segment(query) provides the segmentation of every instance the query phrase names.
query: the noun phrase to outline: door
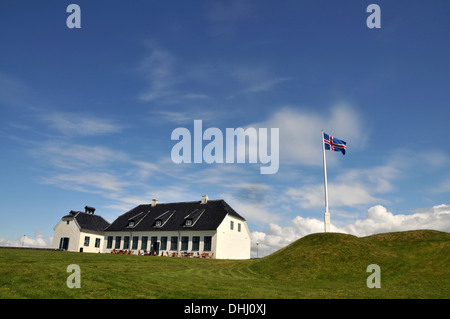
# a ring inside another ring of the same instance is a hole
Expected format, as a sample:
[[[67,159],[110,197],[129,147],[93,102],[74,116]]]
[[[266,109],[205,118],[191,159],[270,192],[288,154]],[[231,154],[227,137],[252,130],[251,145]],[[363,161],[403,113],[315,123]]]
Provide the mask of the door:
[[[154,250],[158,253],[156,254],[159,255],[160,246],[160,242],[155,242],[153,246],[154,246],[153,249]]]
[[[69,242],[69,238],[66,238],[64,237],[60,239],[60,244],[59,249],[68,250]]]

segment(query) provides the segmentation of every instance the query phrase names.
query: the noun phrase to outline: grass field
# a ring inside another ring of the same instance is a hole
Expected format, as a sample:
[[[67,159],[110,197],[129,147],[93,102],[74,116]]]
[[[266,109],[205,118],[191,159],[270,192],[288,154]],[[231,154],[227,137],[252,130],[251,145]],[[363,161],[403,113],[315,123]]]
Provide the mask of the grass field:
[[[450,233],[426,230],[382,234],[359,238],[349,235],[333,233],[323,233],[308,235],[265,258],[239,261],[206,259],[77,253],[54,251],[11,249],[0,249],[0,298],[209,298],[253,298],[257,299],[270,298],[450,298]],[[381,288],[367,288],[366,281],[369,274],[366,269],[369,264],[378,264],[381,270]],[[68,288],[66,282],[69,275],[66,271],[69,264],[78,264],[81,270],[81,288]]]

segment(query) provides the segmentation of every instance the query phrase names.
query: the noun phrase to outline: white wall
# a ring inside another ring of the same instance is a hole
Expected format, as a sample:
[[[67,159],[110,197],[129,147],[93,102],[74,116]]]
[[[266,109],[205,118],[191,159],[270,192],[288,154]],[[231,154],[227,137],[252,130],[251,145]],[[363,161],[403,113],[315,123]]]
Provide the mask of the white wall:
[[[217,248],[216,250],[217,258],[222,259],[250,259],[251,236],[246,222],[240,219],[231,216],[227,214],[227,215],[217,229]],[[231,222],[233,222],[233,229],[231,229]],[[240,225],[240,232],[239,229],[239,223]]]
[[[68,251],[78,251],[79,236],[80,232],[79,227],[75,221],[73,217],[63,217],[60,221],[54,228],[54,234],[52,247],[58,250],[60,243],[60,238],[65,237],[70,238],[69,241]]]
[[[104,237],[103,233],[90,232],[82,231],[79,236],[78,246],[78,250],[76,251],[80,251],[80,248],[83,248],[83,252],[85,252],[98,253],[103,252],[104,241]],[[100,243],[99,247],[95,247],[96,241],[96,239],[100,239]],[[85,244],[85,238],[89,236],[89,242],[87,247]]]
[[[79,252],[82,247],[84,252],[93,252],[98,253],[103,251],[104,239],[103,233],[94,232],[92,231],[80,231],[80,228],[76,221],[73,217],[64,217],[54,228],[54,235],[53,239],[52,248],[57,249],[59,248],[61,237],[69,238],[69,242],[68,251]],[[95,247],[96,238],[100,238],[100,247]],[[86,236],[90,237],[88,246],[84,245]]]

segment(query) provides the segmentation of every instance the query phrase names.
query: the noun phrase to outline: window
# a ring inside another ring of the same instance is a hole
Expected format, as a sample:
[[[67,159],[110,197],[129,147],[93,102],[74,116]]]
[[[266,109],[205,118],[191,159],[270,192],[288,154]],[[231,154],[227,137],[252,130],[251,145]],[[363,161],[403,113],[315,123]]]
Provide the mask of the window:
[[[138,248],[138,236],[133,236],[132,241],[132,249],[135,250]]]
[[[178,244],[178,237],[176,236],[171,236],[171,243],[170,250],[175,251],[176,251],[178,247],[177,248]]]
[[[101,239],[100,238],[96,238],[95,243],[95,248],[99,248],[100,246]]]
[[[115,243],[115,249],[120,249],[121,243],[121,236],[116,236]]]
[[[85,236],[84,242],[84,246],[88,247],[89,246],[90,238],[89,236]]]
[[[128,226],[129,227],[134,227],[135,224],[134,221],[129,221]]]
[[[199,251],[199,249],[200,237],[198,236],[193,236],[192,239],[192,251]]]
[[[156,222],[155,226],[157,227],[161,227],[162,225],[162,221],[160,220],[156,220]]]
[[[129,236],[125,236],[124,238],[124,242],[123,249],[129,249],[130,238]]]
[[[167,250],[167,238],[166,236],[162,236],[161,239],[161,244],[160,249],[163,250]]]
[[[230,221],[230,229],[233,230],[234,228],[234,222],[232,221]]]
[[[71,221],[67,220],[66,224],[69,225],[69,222]]]
[[[111,249],[112,248],[113,236],[108,236],[107,239],[107,249]]]
[[[210,236],[205,236],[204,239],[204,246],[203,250],[206,251],[211,251],[211,241],[212,237]]]
[[[241,223],[238,223],[238,232],[241,232]]]
[[[188,245],[189,237],[187,236],[182,236],[181,239],[181,250],[183,251],[187,251],[188,249]]]
[[[187,226],[192,226],[192,219],[186,219],[185,224]]]
[[[142,250],[147,250],[147,246],[148,238],[147,236],[143,236],[142,238],[141,247]]]

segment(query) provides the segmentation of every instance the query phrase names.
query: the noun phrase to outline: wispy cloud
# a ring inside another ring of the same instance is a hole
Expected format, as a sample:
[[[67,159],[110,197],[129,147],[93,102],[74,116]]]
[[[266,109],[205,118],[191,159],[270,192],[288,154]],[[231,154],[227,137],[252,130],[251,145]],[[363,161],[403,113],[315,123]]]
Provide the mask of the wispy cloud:
[[[168,97],[174,94],[174,89],[175,85],[179,80],[175,74],[175,57],[168,51],[162,48],[157,48],[152,46],[148,55],[141,63],[139,68],[140,70],[148,80],[148,87],[146,91],[140,94],[141,101],[150,102],[159,99]]]
[[[238,31],[238,22],[247,18],[253,14],[254,15],[257,8],[258,7],[248,1],[238,1],[234,0],[232,1],[220,2],[218,1],[208,2],[206,17],[209,22],[210,20],[211,26],[209,32],[215,36],[220,36],[233,34]]]
[[[125,152],[108,148],[108,147],[96,145],[92,146],[58,141],[49,141],[35,144],[33,149],[31,152],[34,156],[48,163],[51,163],[53,167],[62,169],[75,170],[79,169],[81,170],[106,167],[112,164],[117,164],[117,162],[124,162],[130,159],[129,157]]]
[[[140,162],[134,162],[125,152],[98,145],[93,146],[57,141],[48,141],[44,143],[35,143],[31,152],[44,171],[39,179],[42,184],[53,185],[60,188],[73,190],[106,196],[111,193],[126,193],[127,188],[131,185],[129,177],[134,171],[139,171],[140,175],[144,171],[148,172],[150,166]]]
[[[121,132],[124,127],[113,120],[88,114],[65,112],[50,112],[45,114],[40,115],[41,120],[48,124],[49,127],[58,133],[68,137],[83,136],[92,136],[108,134]]]
[[[256,93],[257,92],[263,92],[272,90],[274,87],[280,84],[289,80],[291,79],[289,78],[276,78],[272,79],[269,79],[260,81],[251,85],[243,90],[243,92],[252,92]]]
[[[147,83],[145,88],[138,96],[141,101],[146,102],[159,103],[172,105],[180,103],[196,103],[209,100],[210,96],[204,92],[198,91],[198,86],[193,86],[192,82],[208,83],[211,79],[211,68],[184,61],[182,56],[177,56],[170,51],[152,42],[147,44],[146,48],[148,52],[146,56],[141,62],[138,68],[138,72],[144,77]]]
[[[352,207],[387,202],[377,195],[385,194],[394,191],[393,181],[399,178],[400,172],[395,163],[389,163],[383,166],[374,167],[363,169],[346,169],[344,173],[338,174],[328,183],[329,197],[329,202],[332,207],[340,207],[345,206]],[[323,206],[324,197],[324,188],[323,183],[311,185],[311,183],[298,188],[291,187],[286,190],[285,194],[292,200],[298,203],[300,207],[305,208],[319,207]]]
[[[111,191],[116,192],[123,191],[125,186],[131,185],[129,182],[121,180],[118,176],[105,172],[90,172],[86,173],[74,172],[73,173],[57,174],[42,179],[44,184],[52,184],[65,189],[74,189],[80,191],[94,193],[99,193],[103,191]]]
[[[280,128],[280,163],[289,164],[318,166],[322,165],[322,161],[317,159],[322,159],[321,133],[321,129],[346,141],[349,148],[360,149],[364,146],[368,134],[367,130],[363,132],[363,122],[355,108],[346,103],[337,103],[330,107],[319,108],[317,112],[305,111],[296,107],[283,107],[278,110],[266,121],[249,125],[253,127]],[[333,158],[327,161],[333,166]]]
[[[270,70],[265,66],[250,66],[247,65],[243,66],[235,66],[231,68],[230,75],[234,78],[240,83],[242,87],[241,92],[248,93],[259,93],[272,90],[277,86],[284,82],[292,80],[290,77],[286,77],[274,76]]]
[[[164,110],[160,111],[152,111],[150,114],[150,118],[153,122],[156,118],[166,123],[181,124],[188,124],[193,125],[193,121],[199,119],[205,121],[211,120],[212,119],[216,119],[220,112],[214,112],[206,110],[201,110],[197,111],[193,110],[188,112],[189,111],[171,111]]]

